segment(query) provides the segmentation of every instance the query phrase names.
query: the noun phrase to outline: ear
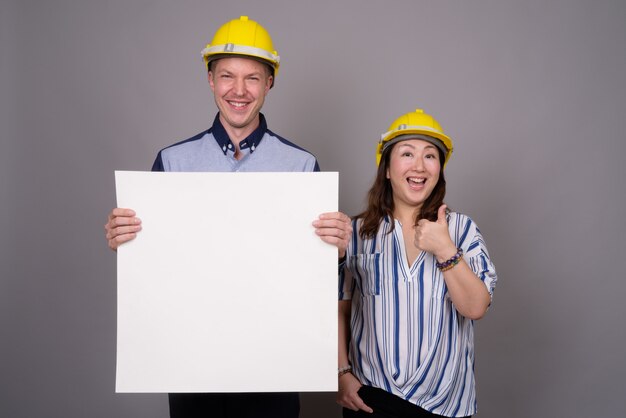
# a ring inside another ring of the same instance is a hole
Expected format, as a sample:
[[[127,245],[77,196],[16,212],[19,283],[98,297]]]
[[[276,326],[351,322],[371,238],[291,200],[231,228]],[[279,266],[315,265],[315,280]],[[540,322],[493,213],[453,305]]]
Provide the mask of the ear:
[[[211,90],[213,91],[215,90],[214,81],[214,77],[213,72],[209,70],[208,73],[208,80]]]
[[[389,168],[387,168],[386,171],[386,178],[389,179],[390,179]]]
[[[271,75],[269,75],[266,80],[265,90],[265,94],[267,94],[271,88],[271,87],[273,83],[273,76]]]

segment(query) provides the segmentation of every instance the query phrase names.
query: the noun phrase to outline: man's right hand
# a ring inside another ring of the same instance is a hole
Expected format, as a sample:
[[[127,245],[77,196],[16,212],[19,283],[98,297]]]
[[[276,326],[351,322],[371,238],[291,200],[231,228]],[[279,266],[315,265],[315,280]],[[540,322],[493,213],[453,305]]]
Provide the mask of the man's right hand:
[[[119,246],[124,243],[135,238],[138,231],[141,231],[141,220],[135,216],[135,212],[131,209],[123,208],[114,208],[108,216],[108,221],[104,226],[109,247],[113,250],[116,251]]]

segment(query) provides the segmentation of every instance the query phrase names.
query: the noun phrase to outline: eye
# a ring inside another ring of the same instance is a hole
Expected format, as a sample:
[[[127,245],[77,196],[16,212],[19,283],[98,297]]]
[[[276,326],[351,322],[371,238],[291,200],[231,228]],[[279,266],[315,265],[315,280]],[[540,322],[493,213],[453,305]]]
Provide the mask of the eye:
[[[435,154],[427,154],[426,157],[428,159],[435,159],[436,161],[437,157]]]
[[[406,151],[401,154],[402,157],[412,157],[413,155],[413,153],[409,151]]]

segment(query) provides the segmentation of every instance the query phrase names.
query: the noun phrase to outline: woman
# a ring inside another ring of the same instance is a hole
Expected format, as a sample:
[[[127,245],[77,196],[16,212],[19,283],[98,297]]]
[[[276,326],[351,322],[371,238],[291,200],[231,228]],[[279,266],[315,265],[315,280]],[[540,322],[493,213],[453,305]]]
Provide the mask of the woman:
[[[353,220],[353,238],[348,248],[344,268],[340,269],[339,298],[339,380],[338,403],[343,406],[344,417],[405,417],[438,416],[461,417],[470,416],[476,412],[474,373],[473,321],[481,318],[487,311],[496,281],[496,273],[477,225],[465,215],[448,211],[444,202],[446,184],[443,169],[452,152],[452,142],[434,118],[418,109],[397,119],[382,137],[377,150],[378,172],[369,194],[367,209]]]

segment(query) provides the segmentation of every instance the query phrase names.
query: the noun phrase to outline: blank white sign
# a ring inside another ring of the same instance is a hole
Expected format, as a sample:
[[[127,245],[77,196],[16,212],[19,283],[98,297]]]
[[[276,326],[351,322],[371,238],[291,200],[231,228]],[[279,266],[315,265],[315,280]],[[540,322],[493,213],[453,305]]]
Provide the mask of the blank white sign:
[[[321,213],[338,211],[338,173],[183,173],[119,172],[115,174],[118,207],[132,208],[142,220],[143,228],[136,239],[118,248],[118,287],[117,392],[236,392],[337,391],[337,249],[321,241],[311,224]]]

